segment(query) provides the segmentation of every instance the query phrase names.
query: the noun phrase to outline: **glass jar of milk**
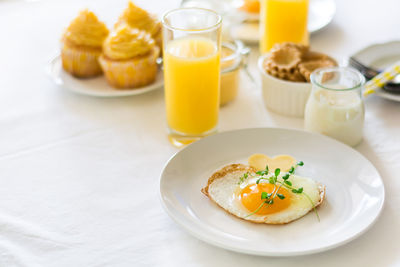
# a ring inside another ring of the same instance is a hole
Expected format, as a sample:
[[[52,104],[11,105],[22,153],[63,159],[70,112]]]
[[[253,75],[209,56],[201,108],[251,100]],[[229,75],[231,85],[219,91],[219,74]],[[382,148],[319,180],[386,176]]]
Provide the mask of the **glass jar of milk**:
[[[364,120],[364,104],[361,94],[363,85],[365,81],[365,77],[355,69],[343,67],[335,67],[331,68],[322,68],[314,71],[311,75],[312,90],[306,105],[305,112],[305,129],[311,131],[327,135],[351,146],[355,146],[362,140],[362,136]]]

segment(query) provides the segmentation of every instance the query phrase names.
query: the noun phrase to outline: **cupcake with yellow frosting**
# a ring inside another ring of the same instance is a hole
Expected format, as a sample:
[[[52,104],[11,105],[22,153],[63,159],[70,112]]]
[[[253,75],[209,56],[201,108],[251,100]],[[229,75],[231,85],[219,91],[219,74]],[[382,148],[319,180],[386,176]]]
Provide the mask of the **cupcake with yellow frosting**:
[[[135,88],[147,85],[151,83],[155,80],[157,72],[157,65],[156,61],[159,55],[160,50],[156,45],[150,34],[145,31],[130,27],[127,25],[121,25],[114,30],[106,39],[103,45],[103,53],[99,58],[100,64],[110,85],[117,88]]]
[[[79,13],[79,14],[70,24],[64,33],[62,40],[63,45],[61,53],[63,69],[77,77],[86,78],[100,75],[102,72],[101,68],[98,62],[98,58],[102,51],[102,45],[109,32],[105,24],[98,20],[95,14],[86,9]]]
[[[152,37],[155,41],[157,46],[161,49],[162,47],[162,29],[161,22],[157,19],[156,15],[148,13],[148,12],[137,6],[131,1],[129,1],[128,6],[123,13],[119,18],[118,22],[116,23],[115,27],[119,27],[123,24],[127,24],[131,27],[146,31],[151,34]]]

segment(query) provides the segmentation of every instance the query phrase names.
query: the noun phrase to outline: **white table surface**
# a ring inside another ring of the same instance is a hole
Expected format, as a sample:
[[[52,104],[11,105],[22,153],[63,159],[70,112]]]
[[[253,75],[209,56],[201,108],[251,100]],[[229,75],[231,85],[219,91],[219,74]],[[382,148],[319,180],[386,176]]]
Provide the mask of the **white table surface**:
[[[58,88],[44,73],[46,63],[57,51],[62,30],[82,7],[89,7],[110,25],[126,5],[126,0],[112,1],[45,1],[12,1],[2,0],[0,4],[0,267],[27,266],[227,266],[400,266],[400,104],[372,96],[366,100],[366,122],[363,141],[356,149],[373,162],[382,175],[386,189],[386,202],[382,215],[371,229],[358,239],[342,247],[315,255],[289,258],[271,258],[243,255],[211,246],[189,235],[170,219],[162,209],[158,197],[158,181],[163,165],[177,150],[169,144],[166,137],[164,104],[162,89],[140,96],[112,99],[102,99],[76,95]],[[399,0],[337,0],[337,13],[331,25],[311,38],[311,44],[315,50],[325,52],[342,59],[359,49],[372,43],[400,39]],[[223,108],[220,117],[220,131],[250,127],[273,127],[302,128],[302,120],[279,116],[264,109],[259,88],[250,83],[243,74],[243,81],[237,101]],[[152,11],[160,13],[177,5],[177,1],[142,0],[138,2]],[[258,55],[253,52],[251,71],[259,79],[254,63]]]

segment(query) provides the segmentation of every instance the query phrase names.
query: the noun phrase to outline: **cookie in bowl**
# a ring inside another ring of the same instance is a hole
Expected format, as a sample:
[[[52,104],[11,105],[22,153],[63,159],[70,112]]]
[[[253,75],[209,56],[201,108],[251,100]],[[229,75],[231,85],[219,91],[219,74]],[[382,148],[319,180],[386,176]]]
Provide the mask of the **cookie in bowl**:
[[[261,74],[263,99],[267,108],[282,115],[298,117],[303,117],[306,103],[311,90],[310,75],[314,70],[322,67],[337,66],[337,62],[332,58],[322,53],[310,51],[308,46],[292,43],[282,43],[276,45],[266,54],[260,57],[258,63],[258,67]]]

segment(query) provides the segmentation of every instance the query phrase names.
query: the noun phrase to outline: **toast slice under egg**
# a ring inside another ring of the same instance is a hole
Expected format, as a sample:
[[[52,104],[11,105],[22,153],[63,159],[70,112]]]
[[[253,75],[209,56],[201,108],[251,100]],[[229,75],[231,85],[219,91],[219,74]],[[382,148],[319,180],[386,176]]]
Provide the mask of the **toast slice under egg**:
[[[291,199],[292,202],[288,208],[279,212],[265,215],[260,215],[256,214],[249,216],[251,212],[244,207],[240,200],[234,198],[241,189],[239,185],[240,178],[246,173],[255,174],[256,170],[252,167],[242,164],[230,164],[215,172],[209,178],[207,184],[201,191],[204,194],[227,212],[242,219],[256,223],[277,224],[285,224],[302,217],[310,211],[314,211],[309,201],[308,207],[306,204],[308,200],[300,199],[299,206],[296,199],[302,196],[296,194],[292,194]],[[318,206],[324,201],[326,194],[326,187],[308,178],[293,175],[294,179],[293,183],[300,181],[298,184],[305,182],[306,186],[304,186],[305,190],[312,196],[314,207]]]

